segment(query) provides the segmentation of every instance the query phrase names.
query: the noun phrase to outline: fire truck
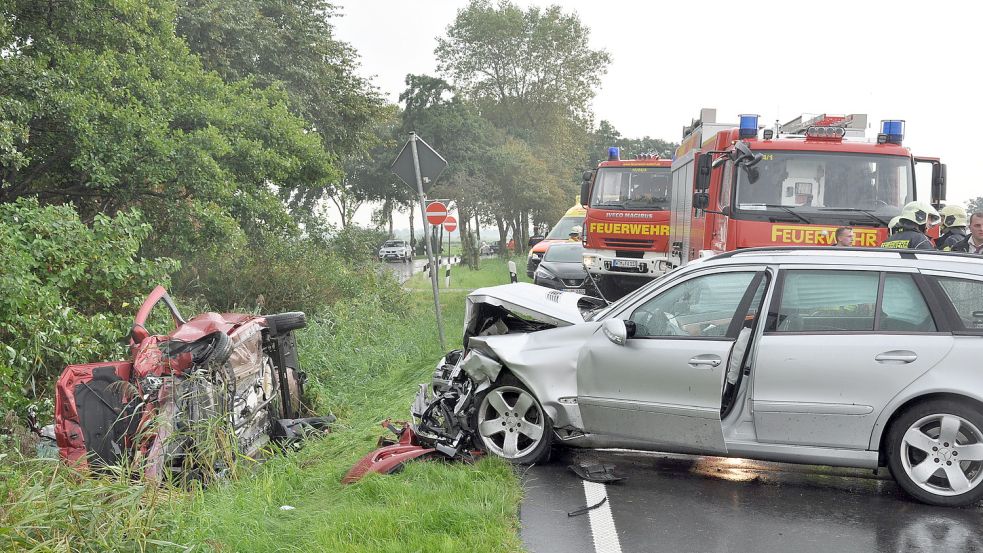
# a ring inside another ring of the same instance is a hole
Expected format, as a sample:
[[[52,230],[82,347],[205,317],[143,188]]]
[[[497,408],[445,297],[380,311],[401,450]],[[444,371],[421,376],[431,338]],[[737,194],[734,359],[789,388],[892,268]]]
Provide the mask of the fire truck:
[[[703,109],[700,118],[686,128],[671,167],[672,193],[669,267],[679,266],[695,258],[747,247],[775,245],[829,245],[835,243],[835,228],[848,226],[854,230],[854,246],[877,247],[888,234],[887,225],[905,203],[916,199],[915,164],[931,164],[930,201],[938,207],[945,198],[946,168],[937,158],[915,157],[904,145],[904,120],[883,120],[875,141],[866,139],[867,117],[861,114],[804,116],[766,130],[758,125],[758,115],[740,115],[738,124],[719,124],[714,109]]]
[[[597,290],[607,299],[614,299],[638,287],[668,269],[668,257],[670,209],[672,203],[670,173],[671,161],[652,154],[644,154],[630,160],[621,160],[619,147],[610,147],[607,161],[601,161],[595,171],[585,171],[581,192],[581,203],[588,209],[583,226],[584,265]]]

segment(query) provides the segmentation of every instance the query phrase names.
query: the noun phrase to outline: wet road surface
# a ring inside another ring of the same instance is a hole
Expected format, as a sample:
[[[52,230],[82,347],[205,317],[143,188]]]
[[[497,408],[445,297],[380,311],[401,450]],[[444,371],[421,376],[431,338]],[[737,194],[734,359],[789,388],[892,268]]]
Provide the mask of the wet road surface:
[[[426,264],[427,260],[414,260],[410,262],[392,261],[382,262],[384,266],[385,270],[391,271],[396,277],[399,283],[401,284],[410,278],[414,274],[420,272]]]
[[[720,458],[618,451],[568,451],[557,453],[549,464],[529,468],[522,477],[526,494],[521,507],[521,535],[526,548],[532,552],[592,553],[613,551],[636,552],[874,552],[915,551],[983,552],[983,505],[960,509],[934,507],[915,502],[904,495],[884,468],[877,477],[870,470],[784,464]],[[567,513],[587,505],[584,482],[566,467],[581,462],[611,463],[626,480],[606,485],[607,504],[587,514],[570,518]],[[617,533],[613,540],[603,537],[604,532]],[[613,522],[613,528],[605,528],[606,517]],[[600,511],[610,509],[610,518]]]

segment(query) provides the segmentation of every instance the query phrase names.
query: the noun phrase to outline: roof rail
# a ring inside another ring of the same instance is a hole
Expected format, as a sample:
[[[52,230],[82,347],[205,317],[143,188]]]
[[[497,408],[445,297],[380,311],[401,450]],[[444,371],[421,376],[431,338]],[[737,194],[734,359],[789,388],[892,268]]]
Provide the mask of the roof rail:
[[[853,246],[847,247],[819,246],[761,246],[759,247],[743,248],[714,255],[707,259],[724,259],[743,254],[795,252],[800,251],[811,252],[849,251],[887,253],[898,253],[901,258],[914,258],[912,254],[948,257],[957,257],[968,258],[983,261],[982,255],[959,252],[945,252],[936,250],[858,247]]]

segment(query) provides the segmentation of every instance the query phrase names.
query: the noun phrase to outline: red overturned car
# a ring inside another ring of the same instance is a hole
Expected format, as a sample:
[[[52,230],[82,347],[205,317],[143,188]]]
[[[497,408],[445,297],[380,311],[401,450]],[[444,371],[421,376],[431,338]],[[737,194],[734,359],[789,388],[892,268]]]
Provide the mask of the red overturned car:
[[[294,331],[307,326],[304,312],[294,312],[263,316],[206,312],[185,321],[163,287],[156,287],[139,309],[129,337],[130,360],[67,366],[59,379],[56,388],[55,434],[61,458],[72,465],[95,468],[123,464],[140,469],[148,479],[160,480],[176,476],[195,477],[203,470],[220,471],[231,457],[258,457],[274,441],[292,441],[312,429],[325,430],[334,417],[301,418],[305,375],[300,369]],[[148,320],[158,307],[165,310],[174,327],[165,335],[155,335],[147,330]],[[228,446],[224,456],[209,456],[216,435]]]

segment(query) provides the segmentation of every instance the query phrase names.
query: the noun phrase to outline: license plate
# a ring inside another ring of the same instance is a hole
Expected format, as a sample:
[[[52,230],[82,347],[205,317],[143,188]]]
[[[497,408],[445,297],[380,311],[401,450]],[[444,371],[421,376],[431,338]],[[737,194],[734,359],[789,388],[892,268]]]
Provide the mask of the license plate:
[[[611,266],[621,268],[637,268],[640,263],[636,260],[624,260],[616,259],[612,261]]]
[[[570,288],[565,291],[570,292],[577,294],[584,295],[586,295],[586,290],[583,288],[579,288],[573,289],[575,288]]]

